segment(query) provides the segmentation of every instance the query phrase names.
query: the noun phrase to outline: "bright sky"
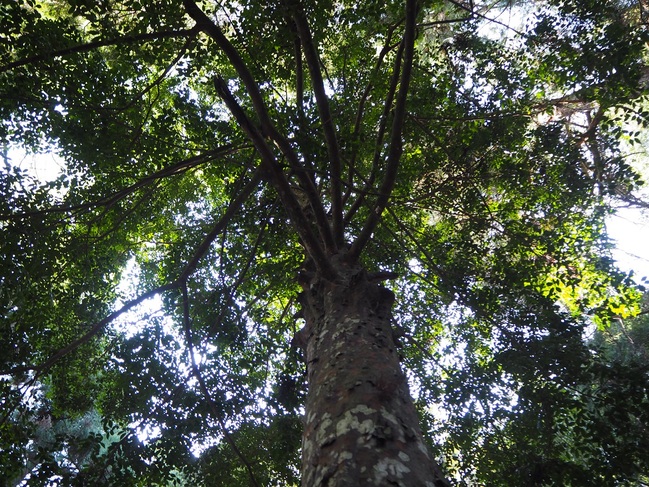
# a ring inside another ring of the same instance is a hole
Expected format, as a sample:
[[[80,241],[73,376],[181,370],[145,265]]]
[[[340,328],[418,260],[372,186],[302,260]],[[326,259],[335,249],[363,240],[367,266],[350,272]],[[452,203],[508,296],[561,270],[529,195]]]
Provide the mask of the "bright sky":
[[[617,215],[607,219],[607,230],[610,237],[616,241],[616,248],[613,252],[613,256],[622,270],[633,271],[636,282],[640,283],[643,277],[649,278],[649,210],[643,210],[626,208],[619,211]]]

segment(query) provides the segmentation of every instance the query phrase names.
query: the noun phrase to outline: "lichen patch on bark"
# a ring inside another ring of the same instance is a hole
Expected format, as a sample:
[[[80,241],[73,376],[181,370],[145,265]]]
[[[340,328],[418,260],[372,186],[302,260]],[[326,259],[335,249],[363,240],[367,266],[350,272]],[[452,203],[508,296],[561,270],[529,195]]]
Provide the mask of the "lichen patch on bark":
[[[389,478],[395,478],[400,480],[404,478],[405,474],[411,472],[411,469],[406,466],[399,460],[392,458],[384,458],[379,460],[377,464],[374,467],[374,481],[375,485],[385,485],[384,482]]]
[[[336,425],[336,435],[341,436],[346,434],[352,430],[356,430],[359,434],[364,435],[372,433],[375,428],[375,422],[371,419],[359,419],[359,414],[366,414],[375,412],[376,411],[363,405],[359,405],[353,410],[346,411]]]

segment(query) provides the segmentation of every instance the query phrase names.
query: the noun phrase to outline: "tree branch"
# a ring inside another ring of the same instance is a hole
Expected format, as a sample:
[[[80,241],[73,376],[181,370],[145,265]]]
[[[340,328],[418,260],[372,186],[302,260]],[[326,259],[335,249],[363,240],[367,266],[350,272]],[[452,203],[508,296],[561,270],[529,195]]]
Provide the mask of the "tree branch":
[[[126,107],[129,107],[135,104],[137,100],[141,98],[153,89],[154,87],[159,86],[166,77],[172,70],[182,59],[190,48],[199,30],[197,29],[192,29],[192,36],[188,38],[176,56],[156,79],[133,97],[131,101]]]
[[[199,30],[196,26],[192,29],[188,29],[150,33],[122,37],[120,38],[102,40],[76,46],[33,56],[16,61],[0,66],[0,73],[2,73],[18,67],[49,59],[63,57],[78,53],[87,52],[94,50],[98,48],[113,45],[129,44],[144,41],[148,41],[168,38],[194,36]]]
[[[63,213],[89,209],[102,206],[109,207],[141,188],[161,179],[181,174],[199,165],[210,161],[222,156],[228,155],[240,150],[249,146],[236,146],[229,144],[176,163],[168,167],[162,169],[144,178],[133,184],[99,200],[92,202],[69,206],[56,206],[42,210],[12,214],[0,214],[0,219],[9,220],[13,220],[52,213]]]
[[[280,198],[307,251],[320,271],[328,278],[333,278],[335,274],[323,249],[310,228],[310,224],[273,153],[261,133],[250,120],[229,90],[225,81],[218,76],[215,80],[215,87],[219,95],[223,100],[239,125],[244,131],[256,147],[262,159],[262,168],[269,173]]]
[[[616,192],[616,197],[622,201],[627,204],[627,206],[638,208],[649,209],[649,201],[645,200],[634,195],[630,193]]]
[[[365,196],[371,193],[371,188],[373,187],[380,164],[384,137],[393,101],[399,82],[399,77],[404,46],[403,42],[401,42],[396,57],[394,71],[391,81],[388,93],[385,100],[383,112],[380,120],[376,138],[375,147],[370,174],[363,188],[359,193],[359,197],[353,203],[345,216],[344,220],[345,224],[351,221],[353,217],[365,200]]]
[[[211,37],[228,58],[240,77],[251,99],[253,107],[261,124],[262,133],[273,140],[295,171],[309,199],[323,243],[325,249],[332,253],[337,249],[322,203],[319,198],[317,190],[312,179],[299,160],[289,141],[279,133],[272,122],[257,84],[237,50],[230,42],[219,27],[199,8],[193,0],[182,0],[188,14],[196,21],[199,28]]]
[[[295,72],[296,78],[295,82],[296,84],[296,104],[301,123],[305,116],[303,102],[304,104],[304,74],[302,58],[302,54],[299,34],[297,30],[297,26],[292,18],[287,18],[286,20],[289,25],[293,38],[294,36],[293,43],[296,68]]]
[[[330,161],[330,190],[333,234],[337,244],[342,244],[344,239],[343,228],[341,176],[342,172],[341,165],[340,150],[337,140],[336,132],[332,118],[321,72],[319,58],[303,8],[298,0],[294,6],[294,17],[302,47],[311,78],[311,82],[314,92]]]
[[[414,53],[415,32],[418,9],[417,0],[406,0],[406,16],[404,38],[404,56],[399,88],[396,99],[392,124],[389,150],[386,165],[386,170],[375,205],[371,210],[363,228],[351,247],[348,256],[351,261],[357,260],[361,252],[370,239],[373,232],[388,202],[395,184],[401,155],[403,150],[402,143],[402,134],[406,111],[406,104],[411,76]]]
[[[195,251],[193,256],[187,264],[178,278],[179,281],[186,281],[196,268],[200,261],[209,249],[212,243],[220,233],[224,231],[228,223],[235,214],[260,183],[262,179],[263,170],[257,169],[253,174],[249,182],[238,192],[236,197],[231,202],[225,212],[212,229],[205,237],[202,242]]]
[[[495,19],[490,18],[483,14],[474,10],[473,5],[469,7],[456,0],[450,0],[450,3],[467,12],[472,16],[475,16],[487,21],[497,24],[505,28],[510,30],[520,36],[524,38],[528,38],[530,36],[522,32],[521,32],[507,24],[502,22]],[[463,21],[465,19],[460,19]]]
[[[252,485],[256,487],[261,487],[257,481],[253,471],[252,467],[239,448],[230,434],[220,413],[213,400],[198,366],[196,362],[191,333],[191,329],[189,308],[189,304],[186,281],[182,281],[182,287],[183,320],[184,324],[185,338],[187,346],[193,374],[198,380],[200,388],[208,403],[214,417],[226,441],[244,465],[248,473]]]
[[[176,281],[169,284],[158,287],[141,295],[127,303],[118,310],[115,311],[102,320],[93,325],[91,329],[83,335],[58,351],[43,363],[39,365],[13,368],[5,371],[0,371],[0,374],[13,374],[31,371],[36,371],[36,376],[31,380],[36,380],[39,376],[61,359],[81,346],[87,343],[96,335],[108,324],[113,321],[121,315],[150,298],[158,294],[178,287],[179,283]]]
[[[245,280],[256,256],[268,223],[268,219],[266,219],[260,229],[252,249],[249,254],[248,258],[242,268],[239,272],[233,284],[227,286],[228,292],[227,298],[221,307],[219,314],[212,324],[210,324],[210,329],[213,329],[221,324],[228,309],[234,300],[239,288]],[[274,208],[277,205],[273,205]]]
[[[48,369],[62,358],[88,342],[106,326],[124,313],[148,299],[156,295],[172,289],[177,289],[194,271],[199,261],[207,252],[213,241],[226,226],[232,217],[260,182],[261,178],[261,170],[256,170],[251,179],[230,204],[225,212],[197,248],[192,258],[187,264],[177,279],[168,284],[160,286],[143,294],[132,300],[102,320],[93,325],[89,331],[63,348],[58,351],[43,363],[39,365],[14,368],[6,371],[0,371],[0,374],[13,374],[35,370],[37,374],[33,380]]]
[[[378,56],[377,61],[373,70],[369,81],[360,99],[355,120],[354,129],[352,137],[355,142],[359,140],[361,133],[362,121],[366,102],[372,90],[373,86],[372,80],[377,76],[385,57],[389,52],[401,43],[391,44],[394,31],[399,24],[397,23],[389,28],[384,46]],[[343,206],[351,195],[351,189],[353,186],[353,177],[358,149],[358,144],[354,144],[352,153],[350,157],[347,182],[350,188],[343,198]],[[343,227],[349,219],[343,218]],[[395,86],[390,92],[396,91],[396,81]],[[401,58],[399,53],[396,58]]]

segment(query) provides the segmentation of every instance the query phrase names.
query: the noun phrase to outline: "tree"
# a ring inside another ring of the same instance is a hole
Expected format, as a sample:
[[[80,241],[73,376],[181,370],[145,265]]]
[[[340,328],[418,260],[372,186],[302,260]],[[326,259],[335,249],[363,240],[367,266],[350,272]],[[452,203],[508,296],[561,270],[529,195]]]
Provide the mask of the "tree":
[[[193,1],[23,1],[0,6],[2,135],[5,146],[56,152],[66,163],[56,180],[43,183],[13,164],[7,151],[2,179],[2,350],[1,472],[10,482],[130,485],[291,485],[375,485],[434,486],[486,482],[492,485],[589,485],[580,468],[603,460],[615,445],[601,442],[596,428],[588,462],[560,450],[558,426],[574,410],[574,432],[593,423],[579,416],[586,406],[569,398],[589,359],[582,329],[592,321],[604,328],[614,316],[635,313],[640,294],[610,260],[602,223],[616,198],[630,196],[641,181],[625,161],[622,142],[636,139],[624,122],[646,123],[643,5],[567,0],[498,7],[526,19],[520,26],[506,26],[486,3],[299,1],[197,3]],[[630,468],[596,471],[597,481],[638,479],[646,456],[634,450]],[[82,434],[73,425],[93,417]]]

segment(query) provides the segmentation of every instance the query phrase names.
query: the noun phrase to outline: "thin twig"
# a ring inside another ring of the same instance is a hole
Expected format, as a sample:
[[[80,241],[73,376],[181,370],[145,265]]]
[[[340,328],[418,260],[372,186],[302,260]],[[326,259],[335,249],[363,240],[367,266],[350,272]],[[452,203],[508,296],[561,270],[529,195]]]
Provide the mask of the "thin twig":
[[[398,87],[404,44],[400,41],[398,50],[395,60],[395,65],[389,89],[384,104],[383,112],[380,119],[375,142],[375,147],[370,174],[363,188],[359,193],[359,197],[353,202],[344,219],[345,224],[349,223],[365,201],[365,195],[370,194],[380,167],[381,161],[383,142],[395,94]]]
[[[63,348],[59,350],[42,364],[15,368],[0,372],[0,374],[13,374],[31,371],[36,371],[35,380],[54,364],[67,355],[89,341],[102,331],[104,327],[129,310],[154,296],[173,289],[177,289],[194,271],[198,263],[207,252],[215,238],[227,225],[232,217],[239,209],[243,203],[256,187],[261,179],[260,173],[258,169],[253,175],[251,180],[230,204],[225,212],[195,251],[194,255],[187,264],[177,279],[170,283],[160,286],[145,293],[130,301],[102,320],[93,325],[89,331]]]
[[[178,281],[158,287],[145,293],[130,301],[123,306],[92,326],[90,330],[80,337],[58,351],[43,363],[38,365],[13,368],[5,371],[0,371],[0,375],[21,373],[31,371],[37,371],[33,379],[35,380],[58,361],[64,357],[90,341],[93,337],[101,332],[105,326],[113,321],[121,315],[150,298],[161,293],[178,287]]]
[[[47,209],[34,211],[11,214],[0,214],[0,219],[13,220],[42,215],[53,213],[64,213],[89,209],[97,207],[109,207],[133,193],[137,190],[158,180],[180,174],[192,168],[215,159],[222,156],[228,155],[246,148],[251,148],[247,145],[238,146],[226,145],[189,158],[162,169],[150,175],[143,178],[137,182],[110,195],[92,202],[69,206],[59,205]]]
[[[261,487],[256,479],[252,467],[236,444],[228,430],[222,416],[217,407],[207,387],[203,377],[196,362],[191,332],[188,294],[186,281],[183,281],[181,286],[182,290],[183,316],[186,343],[188,348],[188,353],[191,363],[193,374],[197,379],[201,390],[207,401],[214,418],[217,422],[226,441],[243,464],[248,472],[251,483],[256,487]]]
[[[364,117],[365,104],[373,88],[373,84],[372,80],[377,76],[382,65],[386,55],[402,43],[392,43],[392,38],[394,31],[400,23],[400,22],[391,26],[388,30],[384,46],[380,52],[374,68],[370,76],[370,80],[360,98],[356,116],[352,138],[356,143],[360,139],[363,115]],[[353,186],[353,176],[358,150],[358,142],[353,147],[349,162],[348,184],[350,188]],[[348,200],[351,195],[349,190],[343,198],[343,205]],[[391,86],[390,92],[394,93],[396,87],[396,83],[392,83],[395,87],[393,90]],[[391,105],[391,96],[387,97],[390,101],[385,105]],[[400,59],[400,54],[398,53],[396,58]],[[386,116],[384,111],[384,115],[381,124]],[[380,146],[380,141],[377,145]]]
[[[169,38],[193,36],[199,30],[196,27],[188,29],[141,34],[112,39],[108,39],[92,42],[63,49],[33,56],[16,61],[0,66],[0,73],[22,66],[35,63],[40,61],[68,56],[77,53],[88,52],[96,49],[102,47],[125,44]]]

